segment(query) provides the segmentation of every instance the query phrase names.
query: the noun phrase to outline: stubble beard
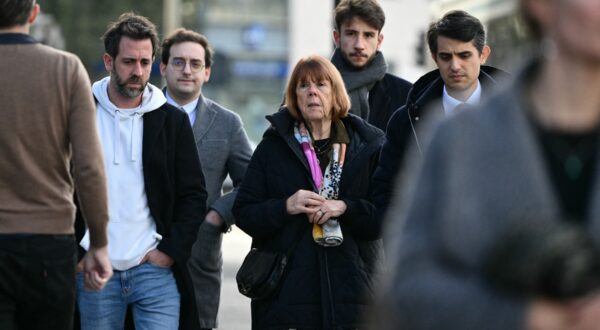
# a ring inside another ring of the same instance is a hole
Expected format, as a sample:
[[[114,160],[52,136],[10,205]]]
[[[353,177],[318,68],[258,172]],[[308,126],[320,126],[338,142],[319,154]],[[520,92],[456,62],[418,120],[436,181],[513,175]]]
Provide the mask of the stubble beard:
[[[123,81],[118,73],[113,69],[111,73],[112,78],[111,79],[117,90],[122,96],[130,98],[134,98],[140,96],[143,92],[149,81],[143,81],[141,77],[137,76],[132,76],[125,81]],[[128,83],[141,83],[141,88],[130,88],[125,85]]]

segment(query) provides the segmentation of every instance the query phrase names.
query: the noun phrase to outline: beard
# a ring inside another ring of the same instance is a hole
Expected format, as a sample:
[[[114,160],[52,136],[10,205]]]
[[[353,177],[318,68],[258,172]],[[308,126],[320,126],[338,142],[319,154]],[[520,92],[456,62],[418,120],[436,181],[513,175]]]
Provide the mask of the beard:
[[[144,81],[140,76],[132,76],[126,80],[123,80],[119,74],[118,74],[114,68],[111,72],[111,81],[115,86],[118,92],[122,95],[126,97],[132,98],[137,97],[142,94],[144,90],[148,83],[148,80]],[[142,87],[138,88],[131,88],[127,87],[127,83],[140,83]]]

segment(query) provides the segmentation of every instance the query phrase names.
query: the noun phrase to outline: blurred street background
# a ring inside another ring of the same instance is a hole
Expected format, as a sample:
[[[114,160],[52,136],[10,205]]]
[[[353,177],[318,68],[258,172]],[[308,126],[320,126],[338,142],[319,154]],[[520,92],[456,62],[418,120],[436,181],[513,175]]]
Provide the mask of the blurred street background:
[[[251,139],[257,144],[268,124],[264,116],[276,111],[281,101],[289,69],[302,56],[315,53],[329,58],[333,51],[333,10],[338,1],[330,0],[179,0],[147,1],[125,0],[118,1],[102,0],[39,0],[43,15],[33,27],[32,34],[40,40],[55,47],[73,52],[80,56],[93,81],[106,75],[102,62],[103,45],[100,38],[108,23],[114,20],[123,12],[132,11],[148,17],[157,25],[162,37],[180,26],[198,31],[207,36],[216,53],[210,82],[204,86],[203,93],[208,97],[240,114]],[[513,14],[514,0],[379,0],[386,14],[386,23],[383,29],[384,39],[382,50],[389,66],[388,71],[412,82],[434,67],[424,39],[424,34],[430,22],[437,19],[450,9],[463,9],[480,19],[486,26],[492,51],[488,64],[510,71],[514,70],[527,50],[526,44]],[[151,82],[159,86],[163,86],[158,68],[159,61],[157,56]]]

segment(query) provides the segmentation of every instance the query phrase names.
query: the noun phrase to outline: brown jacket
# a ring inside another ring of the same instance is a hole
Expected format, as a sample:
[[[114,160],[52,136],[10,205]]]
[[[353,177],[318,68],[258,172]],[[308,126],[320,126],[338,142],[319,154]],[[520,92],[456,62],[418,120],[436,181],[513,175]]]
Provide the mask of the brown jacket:
[[[90,228],[92,245],[99,247],[106,244],[105,228],[108,217],[105,178],[102,155],[95,124],[95,109],[88,76],[77,56],[39,44],[26,34],[0,34],[0,136],[0,234],[26,233],[41,234],[72,234],[75,214],[73,196],[76,185],[83,213]]]

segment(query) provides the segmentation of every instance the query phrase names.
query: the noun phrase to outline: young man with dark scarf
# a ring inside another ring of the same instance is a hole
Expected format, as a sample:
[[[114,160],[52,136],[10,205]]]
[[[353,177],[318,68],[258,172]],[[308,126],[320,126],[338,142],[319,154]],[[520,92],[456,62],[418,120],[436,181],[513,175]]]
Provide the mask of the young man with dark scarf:
[[[385,22],[385,15],[379,4],[373,0],[341,0],[335,10],[335,20],[336,28],[333,32],[336,49],[332,58],[332,62],[341,73],[351,101],[351,113],[358,115],[380,129],[385,130],[389,119],[394,111],[405,104],[408,93],[412,86],[410,82],[388,73],[386,60],[379,49],[383,41],[383,35],[381,31]]]

